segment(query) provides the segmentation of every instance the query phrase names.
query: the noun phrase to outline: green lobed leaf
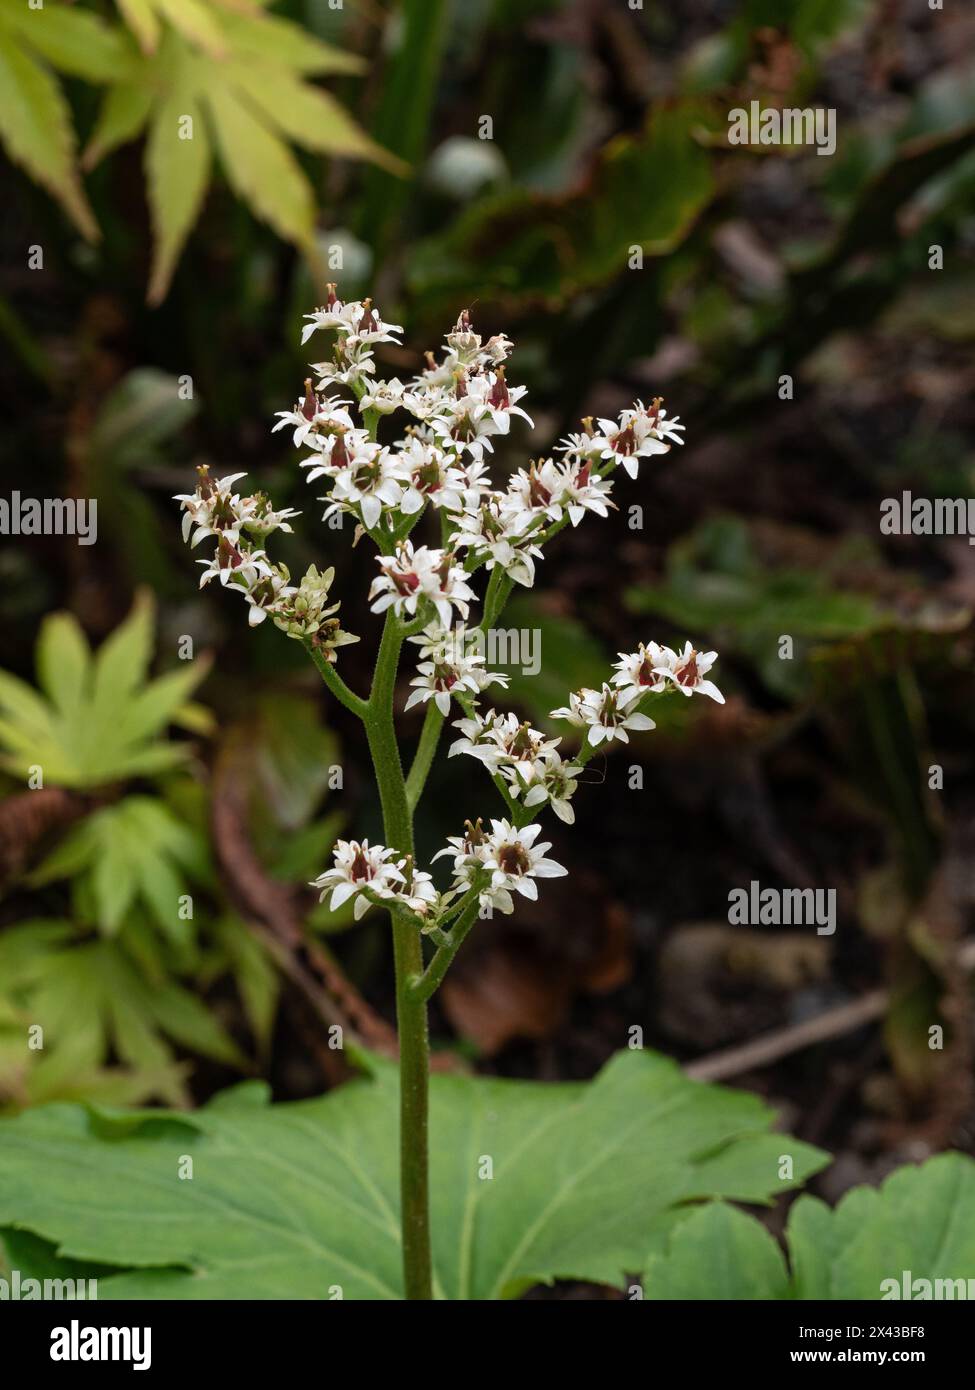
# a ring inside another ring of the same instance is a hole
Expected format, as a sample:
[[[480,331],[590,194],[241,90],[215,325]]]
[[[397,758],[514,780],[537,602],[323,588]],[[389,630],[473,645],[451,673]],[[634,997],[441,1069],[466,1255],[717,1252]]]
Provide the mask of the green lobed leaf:
[[[301,247],[308,247],[311,242],[314,219],[314,202],[311,186],[287,145],[269,130],[228,84],[218,80],[207,88],[205,98],[213,121],[222,165],[232,189],[249,205],[256,216],[265,221],[281,236]]]
[[[791,1210],[787,1233],[797,1298],[879,1299],[886,1290],[881,1287],[884,1280],[903,1282],[903,1271],[909,1271],[912,1279],[939,1280],[975,1279],[975,1161],[959,1152],[939,1155],[919,1166],[907,1165],[892,1173],[879,1189],[857,1188],[846,1194],[832,1211],[814,1197],[802,1196]]]
[[[134,57],[134,51],[123,33],[107,24],[100,16],[89,11],[48,0],[41,7],[31,7],[16,0],[5,0],[0,9],[0,22],[18,35],[24,43],[60,71],[97,83],[110,83],[118,80]]]
[[[191,664],[187,663],[184,669],[169,672],[150,682],[130,700],[120,718],[118,732],[120,742],[137,743],[158,733],[169,723],[176,721],[190,694],[206,673],[209,663],[201,659]]]
[[[133,963],[120,940],[94,941],[48,952],[34,979],[24,979],[31,1020],[44,1027],[45,1047],[33,1070],[31,1098],[36,1101],[73,1085],[83,1087],[88,1077],[116,1056],[136,1074],[149,1072],[141,1091],[180,1106],[188,1101],[181,1076],[173,1066],[168,1038],[201,1055],[246,1070],[249,1064],[231,1038],[195,995],[175,982],[149,984]]]
[[[7,33],[0,44],[0,138],[10,157],[60,202],[82,235],[92,242],[98,238],[98,229],[75,169],[75,143],[70,111],[56,78]]]
[[[153,609],[148,593],[138,596],[131,615],[104,644],[91,664],[86,659],[81,632],[62,614],[45,620],[37,654],[38,673],[51,698],[46,700],[23,681],[0,670],[0,764],[19,777],[38,764],[43,770],[45,785],[93,787],[134,775],[151,775],[174,766],[187,756],[184,745],[151,741],[170,723],[184,719],[200,728],[200,711],[186,708],[188,696],[206,673],[208,662],[200,659],[145,685],[144,680],[152,643]]]
[[[74,132],[69,107],[51,67],[108,87],[82,163],[88,169],[148,127],[144,169],[153,230],[153,259],[146,299],[154,306],[165,297],[179,256],[203,204],[211,173],[210,145],[200,106],[209,100],[225,173],[233,189],[277,234],[312,253],[314,194],[287,141],[313,151],[369,160],[400,175],[407,167],[368,135],[334,96],[303,80],[305,75],[361,72],[363,60],[323,42],[297,24],[229,0],[118,0],[121,15],[137,41],[96,14],[53,1],[34,11],[19,0],[0,0],[0,139],[12,159],[61,202],[83,235],[94,241],[99,233],[76,169]],[[186,137],[186,117],[193,121],[192,138]]]
[[[643,1297],[647,1300],[777,1300],[789,1297],[786,1264],[775,1240],[756,1219],[719,1201],[692,1210],[686,1218],[677,1222],[671,1235],[667,1254],[651,1255],[643,1277]]]
[[[156,94],[148,83],[120,83],[109,88],[103,100],[98,119],[82,157],[83,168],[91,170],[109,153],[139,136],[149,120]]]
[[[86,714],[85,738],[92,760],[97,763],[104,750],[118,745],[118,720],[130,698],[143,685],[151,656],[154,629],[155,607],[150,592],[144,588],[137,593],[130,614],[109,636],[100,647],[94,661],[91,699]]]
[[[162,26],[151,0],[117,0],[118,6],[125,21],[131,29],[144,53],[151,54],[156,51],[161,34]]]
[[[146,796],[130,796],[113,805],[102,808],[69,830],[54,850],[31,875],[31,884],[38,885],[81,874],[89,874],[98,926],[108,934],[116,933],[139,898],[150,910],[158,926],[177,947],[186,946],[192,938],[192,924],[179,918],[180,901],[188,886],[183,873],[188,870],[198,878],[202,860],[202,842],[161,803]]]
[[[800,1195],[790,1211],[786,1237],[791,1273],[787,1273],[777,1242],[756,1219],[717,1201],[680,1216],[646,1261],[643,1285],[646,1300],[723,1299],[877,1300],[906,1297],[968,1298],[969,1281],[975,1281],[975,1163],[966,1155],[947,1152],[919,1166],[908,1165],[894,1172],[879,1189],[862,1187],[850,1190],[833,1210],[814,1196]]]
[[[212,1105],[192,1115],[126,1123],[109,1141],[92,1114],[65,1105],[36,1110],[0,1126],[0,1225],[25,1229],[57,1244],[61,1255],[125,1267],[100,1285],[102,1296],[128,1298],[328,1298],[331,1286],[341,1285],[344,1298],[395,1299],[401,1295],[396,1128],[398,1097],[395,1069],[379,1063],[371,1080],[353,1082],[319,1100],[270,1106],[255,1103]],[[592,1083],[555,1085],[440,1076],[432,1077],[432,1193],[435,1278],[438,1295],[452,1299],[510,1298],[532,1284],[562,1276],[616,1284],[642,1264],[655,1229],[701,1187],[701,1168],[725,1150],[740,1150],[742,1162],[768,1129],[772,1113],[755,1097],[688,1081],[673,1062],[651,1053],[627,1052],[614,1058]],[[769,1197],[788,1188],[760,1145],[746,1186]],[[776,1143],[793,1154],[797,1183],[827,1161],[818,1150],[784,1137]],[[193,1183],[179,1182],[176,1163],[183,1153],[194,1158]],[[735,1182],[721,1196],[739,1196]]]
[[[248,58],[257,58],[305,74],[361,73],[365,66],[362,59],[326,43],[307,30],[283,18],[269,14],[249,14],[243,11],[226,10],[221,14],[220,24],[233,52]]]
[[[37,673],[40,685],[62,715],[69,715],[87,699],[91,664],[91,650],[82,629],[76,618],[71,613],[56,613],[46,617],[41,625],[36,654]]]
[[[404,174],[408,167],[370,138],[330,93],[304,82],[290,74],[283,68],[248,55],[245,59],[227,63],[224,68],[228,79],[260,112],[264,120],[281,134],[312,151],[371,160],[391,172]]]
[[[202,205],[210,175],[210,146],[202,110],[198,99],[193,65],[174,49],[172,82],[166,94],[153,110],[145,152],[145,167],[148,198],[153,228],[153,259],[147,297],[149,304],[157,304],[164,298],[185,241]]]
[[[197,45],[211,57],[220,58],[226,53],[226,42],[219,22],[214,12],[199,0],[152,0],[155,10],[165,18],[184,38]]]
[[[25,682],[7,672],[0,672],[0,708],[8,715],[9,719],[22,727],[26,733],[40,737],[49,736],[52,728],[51,707]]]

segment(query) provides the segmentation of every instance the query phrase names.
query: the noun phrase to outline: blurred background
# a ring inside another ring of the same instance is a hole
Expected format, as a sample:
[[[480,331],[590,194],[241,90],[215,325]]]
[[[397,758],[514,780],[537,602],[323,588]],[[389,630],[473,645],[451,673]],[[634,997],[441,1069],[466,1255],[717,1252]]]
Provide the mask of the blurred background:
[[[392,967],[385,923],[329,917],[308,887],[338,834],[379,835],[365,742],[294,644],[268,625],[248,632],[242,605],[198,584],[171,495],[194,488],[193,465],[238,473],[304,514],[276,553],[292,567],[335,565],[345,624],[364,639],[340,655],[348,683],[364,690],[380,624],[364,602],[372,560],[322,525],[287,436],[268,429],[303,390],[300,321],[335,280],[346,298],[372,293],[385,318],[405,325],[404,347],[382,355],[386,374],[411,375],[465,307],[483,335],[504,330],[517,342],[508,378],[528,385],[535,430],[515,428],[497,459],[502,472],[546,451],[581,419],[660,394],[687,425],[687,445],[616,486],[620,512],[562,535],[504,623],[542,631],[542,672],[512,679],[512,702],[535,723],[643,639],[717,648],[725,703],[669,701],[656,731],[591,764],[572,829],[547,818],[554,854],[572,874],[471,936],[433,1010],[437,1065],[549,1080],[589,1077],[640,1028],[643,1043],[769,1097],[792,1132],[838,1154],[812,1188],[827,1197],[947,1145],[975,1152],[970,980],[958,957],[975,901],[972,658],[975,551],[963,537],[883,536],[879,503],[902,494],[965,499],[973,490],[975,278],[975,11],[918,0],[394,0],[46,2],[41,12],[0,0],[0,133],[4,181],[0,305],[3,496],[97,498],[97,545],[46,534],[0,541],[0,1110],[66,1097],[193,1105],[243,1075],[267,1075],[280,1099],[316,1094],[345,1075],[327,1029],[336,1023],[379,1051],[392,1046]],[[836,889],[837,931],[728,926],[728,892],[750,885]],[[469,816],[497,814],[491,787],[467,759],[439,762],[417,822],[425,859]],[[728,111],[750,104],[836,109],[837,148],[729,145]],[[46,1047],[24,1054],[24,1027],[42,1018]],[[768,1055],[723,1053],[772,1033]],[[406,752],[420,729],[416,709],[400,723]],[[194,139],[171,138],[188,115]]]

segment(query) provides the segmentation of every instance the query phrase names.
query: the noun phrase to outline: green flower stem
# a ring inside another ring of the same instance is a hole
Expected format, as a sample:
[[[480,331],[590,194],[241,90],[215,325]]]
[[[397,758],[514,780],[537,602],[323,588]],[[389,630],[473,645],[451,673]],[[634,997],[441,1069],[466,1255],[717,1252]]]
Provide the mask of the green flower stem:
[[[483,622],[482,627],[486,637],[488,632],[497,621],[514,587],[514,582],[500,566],[496,565],[492,571],[485,597]]]
[[[415,810],[423,791],[439,740],[444,721],[444,717],[431,699],[427,704],[426,713],[419,743],[406,782],[407,800],[411,813]]]
[[[483,600],[483,615],[481,625],[486,634],[488,624],[488,616],[493,610],[499,582],[504,572],[500,565],[496,564],[490,573]]]
[[[473,898],[458,917],[446,938],[437,949],[421,978],[413,983],[412,996],[420,1002],[425,1009],[426,1003],[440,985],[450,965],[477,918],[478,908],[478,890],[474,889],[468,896]]]
[[[516,799],[511,796],[504,778],[499,773],[491,773],[493,783],[504,801],[511,822],[516,824],[521,807]]]
[[[431,604],[425,600],[420,605],[420,610],[417,616],[402,628],[402,636],[406,638],[420,633],[429,624],[431,617]]]
[[[394,532],[395,539],[398,542],[408,537],[418,524],[426,512],[427,507],[426,503],[417,511],[402,518],[400,523],[396,528]]]
[[[412,1300],[432,1299],[432,1268],[429,1213],[428,1136],[429,1047],[426,1002],[411,987],[423,972],[422,944],[417,926],[395,913],[390,913],[393,935],[400,1062],[400,1183],[405,1298]],[[403,854],[413,854],[412,818],[393,720],[393,697],[403,634],[401,625],[389,609],[379,649],[365,723],[382,806],[386,845]]]
[[[326,685],[342,704],[361,719],[365,720],[368,708],[367,702],[353,692],[338,673],[334,664],[329,662],[311,638],[304,638],[303,644],[320,673]]]
[[[380,411],[374,408],[369,408],[361,411],[363,426],[374,441],[378,436],[378,427],[381,416]],[[364,388],[356,389],[357,401],[364,393]]]

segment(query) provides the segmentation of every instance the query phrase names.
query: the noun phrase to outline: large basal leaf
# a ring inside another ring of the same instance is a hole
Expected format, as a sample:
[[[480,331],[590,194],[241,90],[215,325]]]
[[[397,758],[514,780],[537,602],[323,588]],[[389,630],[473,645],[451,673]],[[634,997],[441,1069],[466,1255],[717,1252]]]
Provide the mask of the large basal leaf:
[[[788,1272],[781,1252],[773,1237],[759,1221],[731,1206],[718,1202],[701,1206],[676,1223],[665,1253],[652,1254],[643,1277],[643,1299],[692,1301],[715,1300],[776,1300],[790,1297]]]
[[[643,1282],[644,1298],[654,1300],[776,1299],[855,1300],[914,1297],[968,1298],[968,1280],[975,1280],[975,1162],[961,1154],[949,1152],[920,1165],[900,1168],[878,1189],[863,1187],[849,1191],[834,1210],[812,1196],[801,1196],[791,1210],[787,1230],[788,1270],[776,1240],[756,1219],[722,1203],[709,1203],[679,1220],[647,1261]]]
[[[394,1069],[381,1064],[372,1079],[353,1082],[320,1100],[267,1106],[253,1085],[231,1092],[196,1114],[100,1115],[65,1105],[35,1110],[0,1126],[0,1225],[25,1229],[55,1243],[61,1256],[125,1267],[99,1283],[102,1298],[329,1298],[337,1285],[345,1298],[384,1299],[401,1297],[397,1178],[397,1081]],[[449,1299],[502,1298],[558,1276],[617,1284],[642,1265],[656,1229],[671,1220],[675,1204],[701,1198],[769,1199],[824,1165],[826,1155],[789,1137],[768,1135],[771,1113],[756,1097],[689,1082],[674,1063],[653,1054],[632,1052],[617,1055],[592,1083],[555,1085],[437,1076],[432,1080],[431,1181],[436,1292]],[[794,1160],[794,1183],[778,1178],[782,1153]],[[179,1164],[184,1154],[193,1157],[193,1178],[179,1180]]]
[[[857,1188],[846,1194],[833,1211],[811,1196],[802,1196],[791,1210],[787,1233],[797,1298],[807,1299],[876,1299],[892,1290],[882,1287],[883,1280],[896,1280],[902,1285],[905,1270],[912,1280],[975,1280],[975,1162],[964,1154],[950,1153],[937,1156],[920,1166],[906,1166],[893,1173],[879,1189]]]

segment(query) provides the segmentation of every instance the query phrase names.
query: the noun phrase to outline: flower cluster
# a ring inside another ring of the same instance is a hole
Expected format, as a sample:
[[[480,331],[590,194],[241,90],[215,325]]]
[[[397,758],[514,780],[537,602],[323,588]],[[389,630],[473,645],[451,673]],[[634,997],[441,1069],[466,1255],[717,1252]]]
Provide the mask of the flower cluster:
[[[333,865],[315,880],[312,886],[320,889],[320,900],[330,897],[330,910],[335,911],[350,899],[354,902],[353,911],[355,920],[360,920],[372,902],[380,901],[399,904],[421,917],[426,916],[438,902],[439,898],[429,873],[416,868],[410,855],[394,860],[394,850],[378,845],[370,846],[368,839],[361,842],[338,840],[333,850]]]
[[[476,595],[466,582],[466,570],[454,563],[454,557],[443,549],[415,548],[409,540],[399,542],[393,554],[377,556],[381,573],[373,582],[369,596],[373,600],[372,611],[380,613],[391,606],[400,618],[416,617],[418,606],[424,601],[429,602],[444,628],[450,628],[454,607],[463,619],[468,618],[469,602],[476,599]]]
[[[476,697],[490,684],[508,685],[510,677],[502,673],[483,670],[484,656],[475,649],[477,633],[469,634],[464,627],[449,629],[433,624],[408,640],[420,646],[420,659],[416,677],[411,680],[412,691],[406,702],[405,709],[433,700],[442,715],[447,716],[450,711],[451,698]]]
[[[594,747],[603,741],[611,742],[614,738],[624,743],[629,742],[627,730],[640,731],[654,729],[655,722],[635,708],[642,697],[641,693],[623,692],[605,683],[599,691],[587,688],[569,695],[569,705],[551,711],[551,717],[566,720],[574,725],[587,728],[587,741]]]
[[[450,756],[467,755],[482,763],[504,798],[509,819],[470,824],[439,853],[453,860],[453,882],[443,893],[409,855],[366,841],[338,841],[332,866],[314,882],[334,910],[352,898],[357,919],[375,902],[412,914],[430,932],[472,903],[510,913],[515,896],[536,897],[536,879],[566,873],[547,854],[533,819],[546,805],[566,824],[575,820],[572,802],[586,763],[600,745],[655,727],[643,703],[671,689],[723,699],[708,675],[717,655],[686,646],[679,652],[652,642],[618,659],[609,683],[570,694],[568,704],[551,713],[584,731],[579,750],[565,757],[559,737],[551,737],[515,715],[479,707],[485,689],[509,684],[507,674],[486,670],[482,627],[468,628],[479,569],[489,574],[483,628],[494,623],[513,585],[532,586],[545,544],[559,529],[614,510],[612,473],[619,467],[637,479],[640,465],[682,442],[683,425],[656,398],[627,407],[615,418],[587,418],[546,457],[534,458],[497,488],[489,468],[497,439],[510,435],[514,421],[535,428],[522,404],[526,388],[507,380],[512,344],[502,333],[483,340],[466,310],[413,376],[380,378],[375,354],[382,345],[394,345],[402,361],[401,327],[384,320],[370,299],[343,302],[331,284],[324,304],[306,317],[302,344],[321,331],[332,335],[330,356],[312,366],[293,409],[279,412],[273,430],[289,429],[307,482],[323,487],[324,520],[353,519],[356,541],[366,534],[377,545],[377,570],[368,593],[372,612],[385,614],[398,643],[407,638],[420,649],[405,708],[427,706],[424,738],[439,734],[438,717],[459,709]],[[274,510],[266,496],[239,491],[240,473],[216,480],[202,467],[196,492],[181,496],[184,538],[194,547],[209,537],[217,542],[200,584],[216,579],[244,594],[252,624],[267,619],[334,662],[338,647],[359,639],[342,630],[330,594],[335,572],[310,567],[298,584],[264,548],[274,531],[291,531],[292,509]],[[436,516],[437,543],[414,544],[410,534],[428,512]],[[369,720],[375,703],[357,699],[345,688],[345,703]],[[343,699],[339,675],[322,666],[327,681]]]
[[[662,453],[681,440],[680,421],[669,419],[658,398],[647,408],[641,402],[623,411],[617,420],[583,421],[583,432],[561,442],[559,460],[540,459],[515,474],[504,490],[493,488],[485,463],[497,437],[509,434],[514,416],[533,424],[520,404],[526,388],[508,383],[505,366],[513,345],[503,334],[482,341],[465,310],[445,339],[440,359],[428,352],[425,367],[412,379],[377,381],[374,348],[381,343],[399,343],[400,326],[384,322],[369,300],[342,303],[331,285],[326,304],[309,315],[302,341],[321,329],[335,333],[332,360],[311,365],[318,379],[307,378],[304,394],[291,411],[280,412],[276,430],[291,425],[295,446],[312,451],[301,463],[309,481],[330,480],[326,516],[347,512],[380,541],[386,536],[399,538],[428,503],[443,513],[444,554],[464,553],[465,570],[500,567],[512,581],[530,587],[546,530],[567,521],[577,526],[587,511],[608,516],[612,483],[606,475],[620,462],[635,477],[639,459]],[[397,414],[413,417],[391,444],[380,443],[367,418]],[[361,420],[353,418],[351,402],[329,393],[340,386],[355,396]]]
[[[196,492],[176,496],[184,511],[183,536],[194,547],[206,538],[215,537],[218,545],[210,561],[202,561],[201,588],[217,577],[222,585],[240,591],[249,605],[249,624],[254,627],[270,616],[276,625],[294,639],[311,639],[326,658],[334,662],[336,649],[360,639],[342,630],[336,615],[340,603],[328,603],[335,569],[319,572],[313,564],[295,586],[286,565],[271,562],[261,544],[274,530],[292,531],[288,519],[299,514],[290,509],[275,512],[263,492],[245,496],[231,490],[244,473],[214,480],[205,465],[199,468]]]
[[[688,641],[680,655],[668,647],[651,642],[646,647],[641,643],[636,653],[629,654],[620,653],[618,662],[614,663],[613,684],[619,688],[621,696],[630,700],[651,692],[659,693],[670,685],[686,696],[696,693],[705,694],[719,703],[724,703],[724,697],[712,681],[706,679],[707,674],[717,659],[717,652],[697,652]]]
[[[495,909],[509,915],[513,910],[512,891],[532,900],[538,899],[536,878],[565,876],[568,870],[544,856],[551,843],[534,844],[541,829],[536,823],[518,828],[506,820],[491,820],[491,834],[484,834],[480,819],[474,825],[467,821],[464,837],[450,837],[447,846],[433,857],[451,856],[453,860],[453,894],[464,893],[473,888],[478,890],[478,904],[482,913]]]
[[[586,730],[586,741],[592,748],[615,739],[624,743],[629,741],[628,731],[652,730],[656,724],[638,708],[646,695],[662,693],[670,687],[687,696],[702,692],[721,704],[725,701],[722,693],[706,676],[717,657],[716,652],[698,653],[688,641],[680,655],[668,647],[652,642],[632,653],[620,653],[612,683],[604,683],[599,691],[587,688],[569,695],[569,705],[551,711],[551,718],[561,719]]]

